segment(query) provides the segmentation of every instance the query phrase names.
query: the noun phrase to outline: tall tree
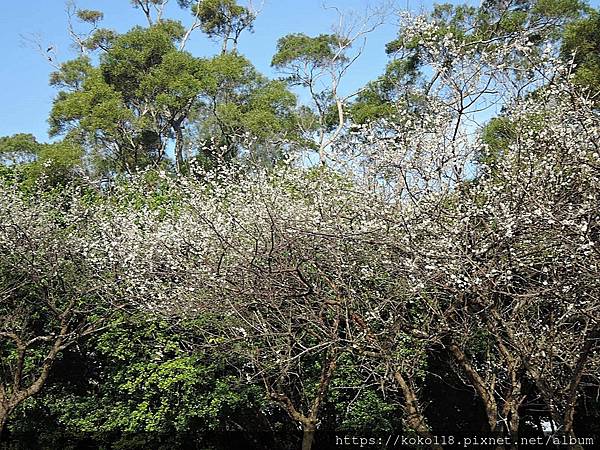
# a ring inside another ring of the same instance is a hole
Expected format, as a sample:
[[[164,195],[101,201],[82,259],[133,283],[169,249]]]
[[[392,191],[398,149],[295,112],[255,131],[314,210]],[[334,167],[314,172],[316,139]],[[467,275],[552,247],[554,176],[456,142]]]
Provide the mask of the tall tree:
[[[596,10],[591,10],[588,16],[572,22],[565,29],[562,42],[561,52],[564,59],[571,60],[577,65],[575,69],[575,82],[589,89],[591,94],[596,96],[600,88],[600,12]]]
[[[165,160],[169,143],[174,140],[176,168],[181,171],[183,160],[183,139],[182,128],[200,91],[203,61],[177,49],[176,44],[184,34],[184,28],[177,22],[163,21],[147,29],[137,27],[114,40],[109,50],[101,55],[99,67],[93,67],[88,59],[84,57],[63,64],[58,72],[52,75],[51,83],[67,89],[60,92],[54,103],[50,118],[51,134],[69,133],[89,146],[98,150],[111,164],[111,169],[131,172],[139,167],[161,165]]]
[[[253,23],[256,17],[255,13],[251,8],[238,5],[236,0],[201,0],[192,6],[192,13],[198,18],[202,31],[212,38],[221,39],[221,54],[225,54],[229,49],[229,43],[231,43],[231,51],[236,52],[239,39],[244,30],[252,31]]]
[[[93,33],[90,38],[80,39],[82,49],[101,48],[97,67],[85,52],[77,59],[65,62],[51,76],[51,83],[61,89],[54,103],[50,118],[51,135],[67,134],[90,150],[105,173],[124,171],[130,173],[141,167],[156,167],[169,165],[169,152],[173,151],[176,172],[183,172],[192,156],[210,158],[235,156],[242,152],[244,141],[257,141],[263,148],[269,139],[296,140],[294,131],[296,99],[281,82],[271,81],[260,75],[248,60],[234,52],[220,55],[210,59],[197,58],[182,50],[196,24],[186,30],[181,23],[169,20],[161,15],[164,2],[142,2],[137,5],[145,11],[155,6],[160,13],[148,28],[136,27],[121,36]],[[77,10],[76,14],[91,20],[99,20],[98,12]],[[182,1],[181,6],[191,6]],[[191,5],[200,8],[202,4]],[[197,15],[199,22],[203,16]]]
[[[354,23],[345,23],[343,14],[338,10],[339,22],[333,34],[323,34],[313,37],[300,33],[286,35],[278,40],[277,50],[272,59],[271,65],[287,76],[287,81],[294,86],[300,86],[308,90],[312,102],[313,114],[317,123],[298,123],[304,133],[315,140],[315,145],[321,165],[327,162],[327,150],[340,136],[346,124],[346,104],[357,92],[343,93],[341,83],[351,66],[361,56],[368,35],[383,23],[386,12],[385,6],[368,12],[364,18]],[[304,118],[310,118],[309,114]]]

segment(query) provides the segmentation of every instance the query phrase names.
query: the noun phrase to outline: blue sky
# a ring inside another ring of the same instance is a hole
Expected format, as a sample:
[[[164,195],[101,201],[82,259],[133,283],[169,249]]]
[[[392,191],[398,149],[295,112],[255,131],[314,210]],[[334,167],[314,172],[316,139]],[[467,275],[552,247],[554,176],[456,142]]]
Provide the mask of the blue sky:
[[[23,41],[23,37],[39,36],[44,45],[53,45],[57,48],[59,61],[69,60],[73,55],[66,27],[65,1],[61,0],[35,0],[28,2],[5,1],[0,10],[0,38],[3,60],[0,71],[0,136],[21,132],[32,133],[42,140],[47,140],[47,117],[56,91],[48,85],[48,76],[53,70],[43,56]],[[265,76],[277,77],[269,66],[278,38],[288,33],[301,32],[311,35],[329,32],[336,19],[335,12],[323,9],[321,0],[253,0],[254,5],[261,6],[261,12],[255,23],[255,33],[243,35],[239,48]],[[369,36],[367,45],[361,58],[353,67],[342,88],[348,92],[361,86],[381,73],[387,61],[384,50],[385,44],[394,38],[397,30],[394,17],[390,17],[388,21]],[[142,12],[131,7],[128,0],[78,0],[77,5],[81,8],[100,9],[106,14],[103,26],[123,32],[136,24],[144,24]],[[217,53],[218,47],[198,31],[191,40],[187,49],[197,56],[208,56]],[[328,0],[325,4],[339,7],[343,11],[363,12],[368,3],[366,0]],[[399,0],[401,7],[408,7],[413,11],[430,7],[431,1]],[[189,14],[178,9],[175,0],[172,0],[167,16],[189,21]],[[597,5],[599,0],[592,3]]]

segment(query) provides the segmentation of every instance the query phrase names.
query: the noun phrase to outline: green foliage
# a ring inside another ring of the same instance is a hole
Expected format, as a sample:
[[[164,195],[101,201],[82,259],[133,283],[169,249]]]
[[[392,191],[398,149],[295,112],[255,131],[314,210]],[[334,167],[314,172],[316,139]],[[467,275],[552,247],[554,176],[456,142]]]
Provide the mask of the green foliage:
[[[65,133],[80,134],[88,145],[104,147],[105,157],[115,162],[109,170],[124,170],[129,171],[152,164],[159,164],[164,160],[167,143],[176,127],[180,126],[199,91],[200,85],[197,77],[200,66],[200,60],[176,49],[175,42],[182,37],[184,30],[180,23],[170,21],[164,21],[147,29],[137,27],[113,40],[110,48],[100,59],[99,67],[93,68],[88,58],[81,58],[64,64],[51,78],[51,83],[69,89],[60,93],[54,103],[50,118],[51,134],[55,135]]]
[[[192,121],[194,125],[193,138],[204,143],[201,155],[210,159],[220,154],[227,159],[237,156],[246,145],[244,141],[247,136],[254,138],[257,145],[264,145],[272,138],[298,139],[297,122],[295,111],[296,99],[283,82],[269,80],[259,74],[250,62],[242,56],[234,53],[228,53],[211,58],[204,64],[201,78],[202,88],[200,98],[201,102],[196,105],[195,116]]]
[[[192,13],[196,15],[200,19],[202,30],[210,37],[221,37],[226,42],[233,35],[234,43],[245,28],[251,30],[255,17],[251,10],[238,4],[235,0],[202,0],[193,6]]]
[[[600,90],[600,15],[598,11],[591,11],[589,16],[573,22],[568,25],[565,30],[561,51],[563,58],[567,60],[573,60],[577,65],[575,73],[575,82],[588,89],[594,94]]]
[[[170,53],[176,51],[174,42],[183,36],[184,30],[181,24],[174,22],[163,22],[147,29],[138,26],[115,40],[109,52],[103,55],[101,59],[101,71],[105,81],[116,88],[125,96],[131,95],[131,99],[135,98],[139,84],[153,69],[160,67],[165,57]]]
[[[95,24],[103,19],[105,15],[101,11],[84,9],[80,9],[76,11],[76,15],[81,21],[93,24]]]
[[[200,91],[202,87],[202,77],[205,66],[203,61],[193,57],[187,52],[170,52],[165,54],[162,63],[153,70],[146,76],[141,78],[141,82],[138,87],[137,94],[141,97],[150,99],[160,108],[170,111],[173,117],[179,111],[184,110]]]
[[[96,409],[88,419],[92,429],[100,424],[102,430],[139,431],[185,431],[192,425],[201,426],[206,430],[216,429],[221,426],[220,421],[226,420],[227,415],[241,405],[247,404],[256,392],[240,390],[239,380],[226,372],[224,360],[214,359],[215,355],[199,353],[189,354],[184,347],[185,334],[175,334],[167,323],[158,320],[133,324],[119,324],[99,339],[97,348],[109,369],[112,382],[106,386],[108,396],[100,396],[106,400],[103,411]]]
[[[194,348],[199,342],[194,334],[194,322],[177,327],[159,318],[139,318],[122,316],[115,318],[101,335],[81,345],[81,355],[71,355],[80,365],[71,369],[67,366],[57,368],[56,383],[38,400],[20,412],[30,417],[42,409],[61,425],[63,437],[87,436],[98,443],[106,442],[123,449],[138,448],[141,441],[153,448],[172,448],[180,437],[194,434],[199,438],[210,433],[224,433],[237,422],[251,424],[263,405],[262,388],[239,379],[239,375],[230,369],[235,362],[218,353]],[[63,376],[67,380],[73,378],[68,369],[84,376],[74,384],[59,382]],[[14,432],[26,432],[26,425],[15,424]],[[256,431],[247,429],[248,434]]]
[[[203,81],[203,86],[206,96],[214,98],[220,96],[226,101],[233,98],[235,94],[243,94],[248,91],[247,83],[255,82],[259,76],[252,64],[243,56],[235,54],[226,54],[213,57],[206,63]]]
[[[438,66],[450,68],[455,56],[448,53],[442,43],[447,36],[459,45],[462,51],[488,52],[501,43],[535,29],[530,39],[541,47],[546,44],[553,44],[562,39],[562,51],[565,56],[578,47],[582,48],[577,76],[581,84],[590,86],[597,85],[597,74],[593,38],[594,18],[577,20],[586,9],[585,4],[579,0],[523,0],[507,3],[491,0],[482,3],[480,7],[466,5],[436,4],[426,18],[436,27],[433,35],[408,34],[401,28],[397,38],[386,44],[386,51],[392,58],[388,64],[385,73],[376,80],[369,83],[351,106],[350,115],[358,124],[382,118],[393,120],[391,104],[401,109],[418,109],[419,97],[409,92],[420,88],[427,91],[433,81],[428,79],[431,73],[430,57],[423,38],[439,42],[440,54],[436,56]],[[529,61],[515,53],[507,63],[526,69]]]
[[[408,109],[409,105],[415,105],[419,102],[416,94],[404,88],[416,84],[420,74],[418,57],[416,54],[402,59],[394,59],[388,63],[384,74],[377,79],[368,83],[365,87],[357,96],[354,102],[350,105],[349,113],[354,123],[361,124],[382,118],[391,119],[398,108],[403,106]]]
[[[539,18],[543,18],[574,19],[578,18],[581,12],[585,7],[585,3],[579,0],[537,0],[532,7],[532,11],[535,16]]]
[[[66,62],[61,65],[59,70],[54,72],[50,75],[50,85],[69,90],[80,90],[85,79],[92,73],[93,68],[89,57],[83,56],[80,57]]]
[[[126,108],[121,94],[105,81],[98,69],[93,69],[86,78],[80,90],[73,92],[61,92],[56,99],[49,119],[51,136],[62,134],[73,129],[78,126],[83,132],[89,133],[92,137],[109,139],[112,137],[116,138],[120,128],[133,119],[132,113]]]
[[[376,383],[367,386],[364,382],[364,374],[360,372],[360,365],[354,356],[348,354],[341,357],[331,389],[326,408],[330,408],[335,421],[327,425],[340,432],[384,434],[401,429],[402,410],[394,400],[394,395],[390,393],[387,399],[383,397],[381,386]]]
[[[35,158],[41,149],[41,144],[39,144],[34,136],[30,134],[21,133],[9,136],[0,137],[0,161],[13,163],[29,161]]]
[[[488,151],[486,155],[479,155],[479,159],[487,164],[491,164],[493,160],[499,157],[507,150],[509,145],[514,142],[516,135],[516,131],[513,124],[507,118],[499,117],[491,120],[487,126],[484,129],[482,136],[483,142],[487,145]]]
[[[25,184],[33,187],[33,183],[47,188],[69,184],[77,179],[77,170],[81,169],[82,163],[83,151],[81,147],[75,143],[67,141],[63,141],[44,145],[39,152],[35,162],[25,167],[24,171],[28,180]]]
[[[5,176],[12,177],[25,189],[33,189],[37,188],[50,189],[61,186],[65,186],[77,179],[77,172],[81,169],[83,152],[81,147],[74,142],[66,140],[49,144],[45,143],[39,143],[33,135],[23,133],[0,138],[0,162],[5,164]]]
[[[486,164],[489,168],[494,168],[497,162],[501,161],[510,150],[511,146],[518,144],[519,140],[525,138],[525,132],[531,136],[535,133],[543,132],[545,126],[544,117],[538,114],[529,114],[519,120],[510,119],[502,115],[491,119],[487,125],[483,128],[481,136],[482,140],[486,147],[484,151],[477,155],[477,158],[480,163]],[[534,99],[543,93],[543,89],[531,93],[530,96]]]
[[[340,40],[338,36],[331,34],[324,34],[314,37],[310,37],[301,33],[287,35],[279,39],[277,45],[277,50],[271,61],[272,66],[279,69],[284,68],[298,64],[307,64],[320,68],[329,66],[337,55],[341,59],[341,55],[338,55]]]
[[[84,42],[85,46],[88,50],[94,51],[100,49],[107,52],[114,41],[117,37],[117,33],[112,30],[104,28],[99,28],[92,33]]]
[[[253,135],[264,138],[273,132],[278,133],[286,131],[291,132],[295,124],[293,114],[293,110],[296,105],[296,98],[287,88],[284,82],[280,81],[267,81],[251,92],[248,98],[248,111],[242,119],[245,128],[252,132]]]
[[[184,146],[196,147],[196,153],[211,158],[220,152],[215,149],[225,144],[229,158],[240,151],[241,137],[249,133],[262,143],[274,136],[293,136],[295,97],[281,82],[270,81],[260,75],[247,59],[234,53],[227,53],[208,59],[197,58],[175,46],[185,33],[181,23],[168,20],[162,20],[149,28],[135,27],[127,33],[111,39],[110,45],[100,58],[98,67],[94,67],[88,57],[81,57],[63,64],[51,77],[51,84],[63,89],[55,100],[49,121],[52,135],[67,134],[80,141],[94,154],[100,156],[97,165],[102,172],[131,172],[137,169],[167,163],[167,148],[174,142],[175,158],[178,169],[184,169]],[[210,139],[216,139],[217,143],[208,145],[209,149],[199,149]],[[184,133],[187,124],[191,124],[191,132]]]

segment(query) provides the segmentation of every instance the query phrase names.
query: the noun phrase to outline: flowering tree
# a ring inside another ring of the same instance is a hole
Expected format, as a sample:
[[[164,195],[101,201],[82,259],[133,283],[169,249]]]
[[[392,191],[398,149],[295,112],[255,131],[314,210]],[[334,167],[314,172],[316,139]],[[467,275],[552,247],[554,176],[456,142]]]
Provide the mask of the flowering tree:
[[[526,380],[535,384],[537,393],[545,400],[549,416],[562,434],[574,436],[573,419],[582,380],[593,376],[596,365],[598,322],[597,286],[594,277],[598,263],[595,203],[598,195],[597,146],[598,120],[591,100],[579,94],[574,87],[560,80],[560,70],[556,81],[510,108],[504,118],[511,124],[511,138],[492,164],[481,167],[481,175],[472,182],[465,180],[446,195],[443,202],[422,201],[418,221],[411,221],[409,246],[413,260],[414,278],[434,301],[445,343],[457,366],[477,392],[484,405],[491,433],[506,431],[516,436],[520,420],[519,411],[527,396],[523,387]]]
[[[556,81],[534,97],[517,105],[510,116],[515,125],[515,139],[494,169],[494,173],[482,185],[482,194],[493,216],[483,220],[499,227],[489,234],[495,243],[485,244],[486,252],[495,253],[495,272],[487,274],[482,284],[493,283],[494,298],[504,303],[495,318],[505,324],[500,327],[506,343],[534,383],[560,433],[574,437],[573,418],[582,380],[594,374],[594,356],[598,346],[598,287],[595,276],[598,265],[597,239],[598,155],[598,118],[591,99],[581,96],[573,86]]]
[[[554,82],[507,107],[504,119],[511,137],[496,148],[492,158],[475,171],[474,156],[490,151],[489,146],[452,120],[438,119],[460,114],[434,95],[416,123],[412,114],[399,112],[395,121],[363,127],[336,149],[339,153],[330,168],[313,169],[300,165],[270,172],[203,173],[201,184],[191,179],[168,182],[181,195],[174,212],[140,210],[127,220],[139,229],[114,247],[119,260],[131,261],[130,291],[146,306],[180,314],[212,311],[226,318],[219,327],[210,326],[217,342],[225,342],[246,357],[247,364],[239,369],[261,379],[270,398],[279,403],[305,430],[304,447],[309,448],[340,356],[351,353],[358,355],[368,372],[402,393],[407,425],[425,437],[430,436],[417,382],[426,370],[424,362],[435,346],[446,346],[456,369],[482,400],[491,434],[502,436],[506,431],[516,438],[529,382],[546,402],[549,416],[560,432],[573,437],[573,416],[582,379],[592,379],[597,362],[597,304],[593,276],[596,270],[593,204],[597,195],[596,154],[597,126],[592,104],[561,77],[569,74],[556,65]],[[545,219],[543,214],[557,216],[556,208],[569,217]]]
[[[72,14],[93,27],[88,36],[71,31],[82,57],[59,66],[51,81],[64,89],[55,102],[51,120],[54,132],[68,132],[65,143],[44,146],[23,133],[1,140],[2,175],[18,184],[23,174],[35,175],[19,188],[0,184],[0,431],[15,408],[40,392],[64,350],[103,328],[116,310],[135,307],[145,320],[185,318],[190,344],[177,349],[176,364],[138,364],[151,378],[115,383],[144,400],[146,387],[158,389],[170,370],[183,370],[186,394],[180,396],[176,382],[167,384],[193,417],[209,417],[211,407],[197,414],[193,394],[201,391],[193,380],[207,354],[234,355],[226,372],[254,387],[261,385],[268,401],[286,413],[303,432],[302,449],[311,449],[317,432],[336,420],[326,416],[350,365],[353,380],[377,389],[378,400],[399,399],[404,427],[427,439],[436,434],[435,416],[427,406],[428,380],[441,360],[481,405],[481,421],[492,437],[512,436],[514,448],[535,403],[543,403],[545,417],[555,433],[577,441],[576,412],[587,399],[586,386],[600,386],[599,264],[600,127],[596,98],[577,85],[593,85],[591,52],[573,56],[579,41],[593,42],[594,15],[572,28],[560,55],[557,31],[582,11],[578,0],[485,2],[478,8],[437,6],[430,15],[401,15],[399,37],[386,47],[391,59],[384,75],[361,90],[353,105],[340,84],[362,51],[361,42],[382,20],[381,9],[357,25],[314,37],[294,33],[280,39],[272,64],[308,90],[315,110],[299,114],[319,122],[302,130],[294,97],[282,81],[265,80],[235,49],[240,33],[252,27],[254,12],[231,1],[177,1],[195,15],[190,28],[162,18],[167,0],[132,1],[146,15],[149,29],[136,28],[120,36],[96,27],[103,14],[71,7]],[[68,185],[76,178],[82,138],[89,148],[111,148],[128,175],[93,193]],[[222,40],[223,54],[208,61],[182,51],[196,28]],[[255,168],[255,158],[233,158],[241,151],[298,156]],[[203,171],[186,152],[193,140],[215,164]],[[167,407],[143,420],[168,422],[178,411]],[[94,48],[102,52],[97,68],[85,54]],[[167,154],[172,146],[177,170],[168,174]],[[126,354],[152,358],[152,351],[127,350]],[[167,333],[172,322],[162,320],[156,335]],[[308,158],[313,149],[319,152],[318,164]],[[583,68],[565,62],[568,58],[585,63]],[[119,363],[119,372],[135,377]]]
[[[100,262],[108,256],[103,248],[99,228],[101,224],[93,220],[92,209],[76,200],[81,192],[69,192],[56,197],[29,198],[15,188],[1,185],[0,215],[0,275],[2,282],[0,302],[0,351],[2,358],[0,369],[0,432],[4,426],[8,417],[19,404],[41,391],[62,351],[84,337],[101,330],[106,320],[118,307],[114,277],[118,277],[116,269],[99,271]]]
[[[396,219],[406,225],[405,248],[408,262],[403,276],[412,280],[417,291],[433,300],[431,309],[438,318],[437,328],[459,371],[474,388],[483,403],[491,433],[516,435],[520,421],[519,411],[527,397],[523,387],[526,382],[534,382],[560,432],[573,437],[573,417],[581,379],[593,373],[597,328],[597,300],[585,301],[585,311],[569,302],[562,316],[557,311],[564,295],[557,292],[580,292],[561,261],[586,260],[576,272],[577,282],[589,268],[595,271],[594,240],[589,238],[587,220],[584,228],[585,236],[565,234],[565,223],[552,218],[553,233],[539,223],[540,214],[581,214],[566,220],[567,224],[581,224],[581,217],[594,217],[585,205],[597,195],[596,161],[597,119],[592,102],[568,83],[571,69],[552,57],[552,47],[541,50],[528,36],[509,33],[495,38],[493,45],[462,33],[456,34],[434,15],[434,20],[407,17],[396,50],[412,53],[414,65],[432,64],[434,77],[427,83],[396,86],[397,107],[386,107],[384,117],[358,127],[338,149],[342,151],[341,163],[354,176],[359,173],[368,185],[403,207]],[[546,261],[544,272],[556,274],[555,287],[546,279],[542,297],[535,274],[524,275],[512,266],[527,267],[529,259]],[[504,115],[488,129],[479,126],[476,115],[496,104],[504,105]],[[595,284],[581,281],[586,298]],[[565,330],[582,330],[582,335],[564,336]],[[549,346],[562,357],[547,359]],[[539,20],[540,26],[553,28],[556,22]],[[531,361],[532,355],[542,355],[542,360]],[[498,286],[498,278],[510,284]],[[556,343],[560,334],[563,351]],[[368,106],[358,101],[356,108]],[[544,380],[545,372],[553,381]],[[544,198],[544,208],[537,205]]]
[[[347,352],[351,337],[350,323],[354,309],[365,289],[356,283],[356,266],[367,267],[361,240],[377,230],[380,224],[368,222],[369,211],[359,197],[353,196],[347,183],[337,175],[320,169],[313,171],[286,169],[269,175],[263,174],[238,179],[237,186],[227,183],[228,188],[208,210],[204,199],[192,202],[192,220],[207,227],[214,251],[210,264],[214,272],[210,298],[220,302],[219,311],[230,323],[222,332],[248,362],[241,370],[262,380],[269,398],[282,406],[292,419],[300,424],[304,432],[303,449],[311,448],[321,408],[326,398],[340,357]],[[199,247],[206,251],[207,244],[205,240]]]
[[[39,216],[40,228],[33,235],[61,242],[59,268],[47,276],[67,277],[74,257],[84,276],[62,280],[60,286],[73,286],[62,297],[87,301],[86,282],[102,287],[105,299],[115,294],[124,302],[171,315],[222,317],[204,322],[205,342],[237,353],[244,362],[237,370],[262,383],[269,398],[282,406],[304,430],[304,448],[310,448],[341,357],[357,356],[365,375],[401,393],[406,425],[425,437],[431,436],[420,392],[428,355],[441,346],[447,348],[456,370],[482,401],[490,431],[498,437],[509,431],[515,438],[528,397],[539,395],[546,403],[549,417],[562,434],[574,437],[573,418],[583,381],[595,382],[598,325],[596,228],[598,123],[592,104],[558,73],[553,83],[510,106],[503,117],[511,134],[473,179],[472,156],[490,150],[480,139],[445,140],[456,124],[426,116],[420,124],[409,124],[410,113],[383,132],[381,127],[364,127],[339,148],[336,163],[324,169],[291,164],[271,171],[243,168],[205,172],[198,178],[171,179],[165,175],[138,177],[115,189],[111,197],[90,212],[77,203],[61,215],[42,202],[34,207],[49,214]],[[97,329],[81,314],[92,309],[67,313],[73,317],[50,360],[76,338]],[[10,336],[7,321],[5,337],[13,340],[17,354],[19,345],[51,342],[52,332],[42,339]],[[2,201],[12,202],[4,211],[26,209],[28,205],[13,192]],[[402,130],[409,132],[410,139],[388,139]],[[33,227],[38,222],[23,218],[18,228]],[[61,228],[48,218],[55,214],[68,226]],[[18,236],[7,226],[6,243]]]
[[[412,377],[424,362],[424,352],[411,349],[411,336],[422,338],[427,333],[416,330],[427,321],[420,318],[406,279],[392,268],[398,263],[396,237],[389,227],[397,228],[380,209],[387,206],[376,197],[332,170],[287,167],[271,173],[217,172],[205,173],[201,183],[188,179],[175,182],[165,178],[161,182],[182,196],[171,207],[152,211],[145,207],[125,216],[116,213],[110,226],[113,258],[128,269],[122,288],[129,298],[149,310],[174,315],[222,317],[219,323],[209,319],[201,330],[210,346],[222,346],[229,352],[236,352],[246,364],[237,368],[251,379],[260,379],[270,400],[279,404],[304,430],[303,448],[310,448],[320,420],[320,414],[341,357],[354,353],[381,378],[392,377],[403,393],[408,425],[428,436],[414,392],[416,388]]]

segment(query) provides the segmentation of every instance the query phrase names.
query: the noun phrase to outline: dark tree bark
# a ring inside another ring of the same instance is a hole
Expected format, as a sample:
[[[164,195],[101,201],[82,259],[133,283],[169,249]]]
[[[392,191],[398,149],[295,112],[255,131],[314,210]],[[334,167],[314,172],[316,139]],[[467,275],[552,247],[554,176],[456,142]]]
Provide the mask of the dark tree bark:
[[[434,441],[431,431],[421,410],[417,395],[410,382],[406,379],[399,370],[394,373],[394,378],[402,392],[404,400],[404,407],[406,414],[406,424],[412,429],[421,437],[430,439]],[[435,450],[442,450],[442,445],[432,445],[431,448]]]

